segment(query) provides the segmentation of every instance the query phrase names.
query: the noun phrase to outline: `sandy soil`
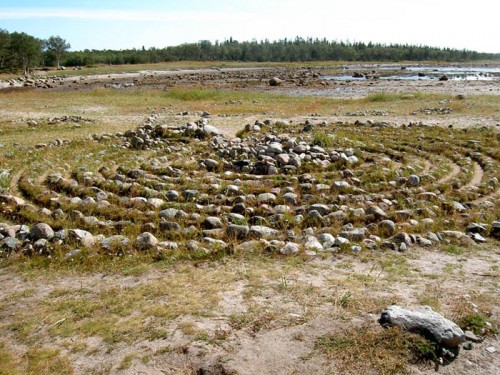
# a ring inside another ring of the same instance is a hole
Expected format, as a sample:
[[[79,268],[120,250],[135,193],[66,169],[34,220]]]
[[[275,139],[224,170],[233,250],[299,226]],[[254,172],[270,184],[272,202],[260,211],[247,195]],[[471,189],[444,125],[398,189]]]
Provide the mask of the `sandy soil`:
[[[313,348],[319,337],[348,329],[358,330],[365,324],[377,326],[378,311],[367,309],[368,304],[352,315],[328,301],[307,304],[307,296],[297,299],[292,298],[295,288],[313,288],[315,294],[336,296],[346,292],[352,293],[353,301],[363,304],[367,296],[408,306],[419,304],[417,300],[424,290],[435,291],[445,312],[453,302],[487,293],[498,293],[498,271],[491,271],[491,265],[500,262],[499,250],[486,247],[463,256],[415,248],[406,258],[411,275],[402,274],[396,277],[389,271],[371,263],[363,263],[341,255],[311,259],[300,268],[290,268],[280,261],[275,264],[275,271],[283,276],[277,279],[264,278],[256,284],[244,279],[236,282],[228,289],[220,292],[220,302],[216,310],[206,310],[199,316],[182,316],[171,321],[165,320],[164,327],[168,334],[164,339],[139,341],[130,345],[123,343],[110,346],[96,336],[83,339],[87,346],[86,353],[75,353],[52,341],[48,335],[38,334],[34,338],[39,345],[61,348],[74,365],[77,374],[95,373],[146,374],[189,374],[193,373],[224,374],[316,374],[336,373],[335,364]],[[9,295],[32,289],[32,296],[18,303],[8,305],[0,314],[3,324],[11,322],[16,311],[33,303],[39,303],[56,290],[90,290],[94,293],[110,288],[134,288],[175,275],[176,270],[162,269],[139,276],[126,276],[101,274],[48,277],[43,276],[25,279],[5,269],[0,269],[0,300]],[[457,360],[439,370],[440,374],[495,374],[500,365],[499,352],[491,354],[485,348],[494,346],[500,351],[500,344],[495,336],[490,336],[482,344],[475,344],[472,351],[462,351]],[[183,333],[181,326],[187,323],[218,340],[197,339]],[[258,310],[254,324],[239,326],[234,324],[232,317]],[[435,372],[432,363],[410,366],[411,374],[430,374]],[[250,263],[233,261],[229,266],[236,272],[246,272],[256,266]],[[119,366],[123,358],[131,353],[136,356],[129,368],[120,370]],[[375,277],[378,282],[363,284],[355,281],[368,276]],[[492,301],[492,316],[498,317],[500,305]],[[44,333],[52,325],[48,322],[40,322],[39,331]],[[203,273],[217,272],[217,267],[205,267]],[[284,279],[287,283],[285,288],[279,288]],[[13,347],[21,352],[24,348],[20,345]],[[149,362],[140,360],[149,355]],[[262,292],[255,295],[255,287]]]

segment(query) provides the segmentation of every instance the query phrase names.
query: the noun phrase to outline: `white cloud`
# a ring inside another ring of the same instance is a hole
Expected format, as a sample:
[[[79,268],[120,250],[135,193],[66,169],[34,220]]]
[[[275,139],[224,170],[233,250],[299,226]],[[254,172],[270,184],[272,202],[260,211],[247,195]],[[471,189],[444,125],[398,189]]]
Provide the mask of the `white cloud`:
[[[99,9],[92,10],[78,9],[50,8],[48,9],[39,8],[14,8],[8,9],[0,10],[0,19],[8,20],[23,19],[39,19],[62,18],[68,19],[91,20],[126,21],[189,21],[193,22],[210,21],[222,21],[226,19],[248,19],[249,14],[230,12],[177,12],[133,10]]]

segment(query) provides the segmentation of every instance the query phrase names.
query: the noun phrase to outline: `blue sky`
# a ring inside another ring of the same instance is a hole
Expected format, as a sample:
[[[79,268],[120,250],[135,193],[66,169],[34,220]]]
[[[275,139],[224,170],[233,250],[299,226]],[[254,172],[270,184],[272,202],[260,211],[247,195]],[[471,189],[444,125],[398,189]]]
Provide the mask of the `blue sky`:
[[[326,38],[330,40],[369,41],[385,43],[406,43],[476,50],[482,52],[500,52],[500,33],[497,19],[500,12],[500,0],[478,0],[466,3],[455,0],[255,0],[246,1],[214,0],[143,0],[139,1],[123,0],[85,0],[81,1],[59,0],[0,0],[0,27],[9,31],[25,32],[43,39],[58,34],[72,44],[72,50],[93,49],[113,49],[162,47],[207,39],[222,41],[231,37],[238,40],[293,38],[297,36]]]

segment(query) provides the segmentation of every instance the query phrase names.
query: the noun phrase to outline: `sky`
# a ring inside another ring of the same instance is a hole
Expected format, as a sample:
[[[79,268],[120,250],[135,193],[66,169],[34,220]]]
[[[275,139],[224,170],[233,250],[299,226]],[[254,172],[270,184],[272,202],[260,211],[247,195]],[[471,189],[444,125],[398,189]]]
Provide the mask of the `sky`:
[[[303,37],[322,38],[339,41],[388,43],[404,43],[500,53],[500,0],[461,1],[457,0],[243,0],[142,0],[138,1],[124,0],[0,0],[0,28],[12,32],[24,32],[42,39],[58,34],[72,45],[71,50],[98,49],[160,48],[203,40],[222,41],[232,38],[241,41]]]

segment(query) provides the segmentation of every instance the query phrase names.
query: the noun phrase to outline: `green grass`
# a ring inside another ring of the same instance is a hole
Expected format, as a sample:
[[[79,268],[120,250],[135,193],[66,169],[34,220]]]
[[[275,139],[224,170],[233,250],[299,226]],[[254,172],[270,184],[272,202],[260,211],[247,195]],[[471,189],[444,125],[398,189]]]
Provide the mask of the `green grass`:
[[[330,134],[323,130],[323,131],[315,131],[312,137],[312,143],[321,147],[326,148],[332,148],[335,144],[336,142],[334,134]]]

